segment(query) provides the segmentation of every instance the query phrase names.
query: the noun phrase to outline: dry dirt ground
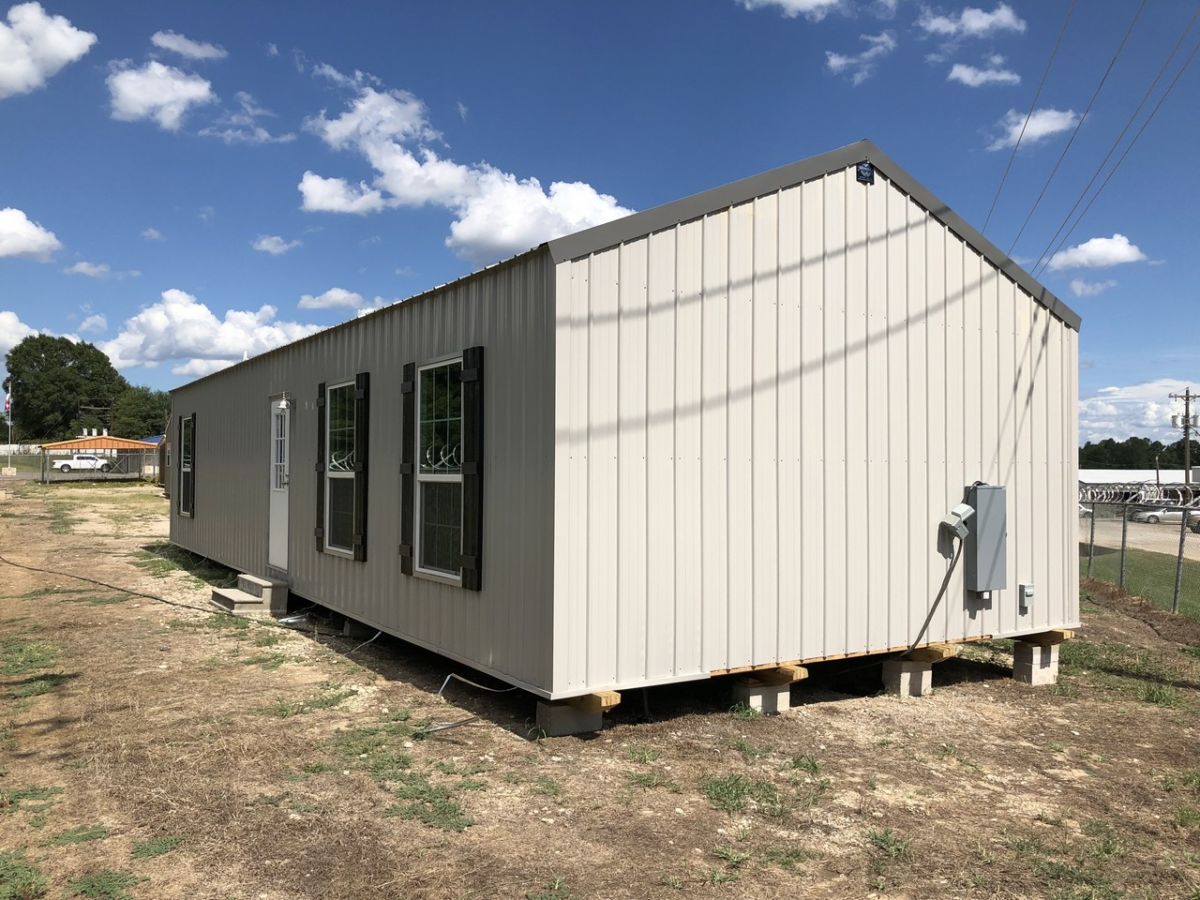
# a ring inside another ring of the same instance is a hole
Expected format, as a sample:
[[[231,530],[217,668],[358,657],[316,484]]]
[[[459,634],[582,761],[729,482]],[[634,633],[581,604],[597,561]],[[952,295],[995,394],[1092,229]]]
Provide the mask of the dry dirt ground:
[[[396,641],[356,642],[182,608],[77,581],[0,565],[0,898],[318,898],[1001,897],[1200,897],[1200,763],[1195,752],[1200,686],[1200,626],[1089,584],[1083,638],[1067,644],[1060,685],[1036,690],[1012,682],[1005,643],[980,645],[936,668],[934,697],[906,702],[878,695],[877,662],[821,666],[793,692],[798,708],[772,719],[730,710],[727,683],[711,682],[630,695],[603,732],[591,738],[540,739],[531,728],[534,701],[519,692],[494,695],[453,684],[442,701],[436,689],[455,665]],[[166,504],[150,486],[23,485],[0,501],[0,554],[14,562],[75,573],[204,608],[210,581],[228,573],[163,550]],[[431,734],[428,726],[473,716],[472,724]]]

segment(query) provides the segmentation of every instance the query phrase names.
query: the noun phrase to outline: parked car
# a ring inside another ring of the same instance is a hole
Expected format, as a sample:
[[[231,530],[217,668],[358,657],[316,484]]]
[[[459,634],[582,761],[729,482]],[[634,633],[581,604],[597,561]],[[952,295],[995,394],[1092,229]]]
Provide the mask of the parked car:
[[[1176,507],[1161,507],[1157,508],[1141,509],[1133,511],[1130,515],[1131,521],[1155,524],[1162,522],[1182,522],[1184,509]],[[1200,523],[1200,510],[1188,510],[1188,522],[1194,528],[1196,524]]]
[[[52,465],[64,474],[73,471],[99,471],[106,474],[112,467],[111,459],[93,454],[74,454],[68,459],[55,460]]]

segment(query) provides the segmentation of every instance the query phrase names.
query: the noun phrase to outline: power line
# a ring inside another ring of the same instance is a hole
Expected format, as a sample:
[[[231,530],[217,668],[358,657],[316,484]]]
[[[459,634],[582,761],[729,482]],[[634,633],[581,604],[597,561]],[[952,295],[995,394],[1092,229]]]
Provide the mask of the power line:
[[[982,229],[985,234],[1003,189],[1011,171],[1017,152],[1025,134],[1028,124],[1037,105],[1077,4],[1078,0],[1072,0],[1043,73],[1032,102],[1012,151],[988,212]]]
[[[1154,108],[1141,126],[1120,157],[1074,222],[1051,253],[1046,258],[1043,267],[1048,266],[1050,261],[1067,242],[1128,156],[1130,152],[1144,133],[1193,61],[1200,50],[1200,42],[1197,42],[1165,91],[1160,97]]]
[[[1011,256],[1013,250],[1038,207],[1070,149],[1124,48],[1136,24],[1147,4],[1148,0],[1142,0],[1123,37],[1090,99],[1087,106],[1077,122],[1071,136],[1060,155],[1007,251],[1007,255]]]
[[[1104,158],[1096,168],[1089,181],[1038,258],[1034,266],[1030,271],[1034,273],[1045,261],[1048,253],[1090,190],[1133,124],[1177,54],[1200,15],[1200,5],[1198,5],[1189,22],[1160,68],[1139,102],[1112,143]]]

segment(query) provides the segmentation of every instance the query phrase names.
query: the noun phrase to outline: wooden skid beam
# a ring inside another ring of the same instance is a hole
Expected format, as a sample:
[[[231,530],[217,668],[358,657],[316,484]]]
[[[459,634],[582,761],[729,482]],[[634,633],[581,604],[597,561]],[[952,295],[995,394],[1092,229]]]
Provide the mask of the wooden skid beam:
[[[760,673],[767,672],[789,666],[802,667],[813,663],[907,652],[914,652],[926,649],[926,645],[913,649],[906,645],[896,646],[864,651],[857,651],[810,657],[783,662],[710,670],[709,675],[714,678],[730,675],[753,675],[758,678]],[[967,643],[985,642],[992,639],[993,635],[986,634],[966,637],[944,645],[932,644],[927,646],[942,646],[957,647]],[[1018,638],[1022,640],[1034,640],[1031,638]]]
[[[572,698],[565,702],[567,702],[586,712],[597,712],[604,713],[609,711],[621,702],[621,693],[614,691],[600,691]]]
[[[1058,645],[1074,637],[1074,631],[1066,629],[1052,629],[1038,634],[1015,637],[1016,640],[1045,647]]]
[[[771,669],[755,672],[750,678],[763,684],[774,685],[791,684],[808,678],[809,673],[805,667],[793,664],[784,664]]]
[[[958,645],[948,644],[932,644],[926,647],[916,648],[907,654],[906,658],[916,662],[931,663],[938,663],[957,656],[958,652]]]

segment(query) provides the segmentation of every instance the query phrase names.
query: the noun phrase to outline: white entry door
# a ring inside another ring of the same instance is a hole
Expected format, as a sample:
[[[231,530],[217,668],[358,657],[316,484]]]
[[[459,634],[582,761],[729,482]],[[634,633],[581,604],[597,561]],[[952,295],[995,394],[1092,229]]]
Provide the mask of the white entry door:
[[[270,481],[269,536],[268,563],[272,568],[284,571],[288,568],[289,490],[290,466],[289,460],[290,414],[289,404],[281,399],[273,399],[270,405],[270,418],[271,428],[269,477]]]

